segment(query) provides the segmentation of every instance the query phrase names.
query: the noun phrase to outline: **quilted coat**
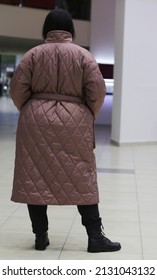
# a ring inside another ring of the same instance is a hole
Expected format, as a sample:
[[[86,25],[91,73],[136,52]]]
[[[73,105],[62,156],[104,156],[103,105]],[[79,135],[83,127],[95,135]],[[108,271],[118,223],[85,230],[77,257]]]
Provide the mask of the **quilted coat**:
[[[15,164],[13,186],[11,200],[15,202],[38,205],[84,205],[95,204],[99,202],[99,198],[96,173],[96,165],[94,151],[94,121],[104,100],[105,92],[105,84],[96,62],[90,52],[72,42],[71,33],[59,30],[49,32],[44,43],[33,48],[26,53],[16,69],[12,78],[10,88],[10,94],[15,105],[20,111],[16,136],[16,147]]]

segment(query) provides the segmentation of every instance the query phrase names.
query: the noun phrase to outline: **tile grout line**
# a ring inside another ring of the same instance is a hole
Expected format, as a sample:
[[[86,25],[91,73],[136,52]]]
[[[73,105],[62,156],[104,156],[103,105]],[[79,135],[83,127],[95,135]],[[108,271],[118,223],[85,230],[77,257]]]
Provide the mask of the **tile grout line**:
[[[62,247],[58,256],[58,260],[59,260],[63,250],[66,242],[68,238],[73,225],[74,225],[74,223],[76,219],[78,213],[77,210],[74,218],[72,222],[69,230],[66,237]]]
[[[97,168],[97,172],[100,173],[107,173],[122,174],[130,174],[134,175],[135,174],[135,170],[133,169],[123,169],[109,168]]]
[[[138,215],[139,223],[140,233],[140,237],[141,249],[142,259],[144,259],[143,244],[142,239],[142,235],[141,222],[140,215],[139,200],[138,190],[137,181],[137,177],[135,165],[134,154],[134,150],[132,147],[132,159],[135,171],[135,181],[136,195],[137,203]]]

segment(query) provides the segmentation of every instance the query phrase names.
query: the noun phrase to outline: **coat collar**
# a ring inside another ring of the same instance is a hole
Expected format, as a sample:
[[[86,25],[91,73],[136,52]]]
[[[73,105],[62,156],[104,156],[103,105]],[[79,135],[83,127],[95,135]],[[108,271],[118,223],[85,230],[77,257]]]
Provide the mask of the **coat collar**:
[[[46,43],[59,43],[72,42],[72,37],[71,33],[65,31],[59,30],[56,30],[48,32],[45,42]]]

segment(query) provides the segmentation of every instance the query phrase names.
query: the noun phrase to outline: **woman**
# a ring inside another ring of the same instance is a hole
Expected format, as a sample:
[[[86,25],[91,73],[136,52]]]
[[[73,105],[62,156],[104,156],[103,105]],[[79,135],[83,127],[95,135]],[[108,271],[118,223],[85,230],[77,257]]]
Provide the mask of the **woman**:
[[[27,204],[32,226],[33,232],[36,236],[35,243],[35,250],[45,250],[49,244],[48,231],[47,205],[77,205],[80,214],[82,218],[82,223],[86,228],[88,236],[88,252],[96,252],[115,251],[120,249],[120,243],[109,241],[102,233],[101,218],[99,214],[98,204],[99,200],[96,173],[95,157],[93,152],[94,146],[94,121],[104,100],[105,92],[105,84],[96,62],[90,53],[86,50],[77,45],[72,43],[75,33],[74,27],[71,17],[67,11],[57,9],[49,12],[43,25],[43,33],[44,43],[28,51],[18,66],[12,78],[10,93],[15,105],[19,109],[20,113],[17,131],[15,166],[13,188],[11,200],[13,201]]]

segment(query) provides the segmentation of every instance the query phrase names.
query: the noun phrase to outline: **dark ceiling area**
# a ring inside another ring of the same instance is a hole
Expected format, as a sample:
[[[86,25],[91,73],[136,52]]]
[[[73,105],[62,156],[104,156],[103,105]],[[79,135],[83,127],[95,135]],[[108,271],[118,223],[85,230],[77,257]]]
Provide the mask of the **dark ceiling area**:
[[[72,18],[76,19],[85,20],[90,20],[91,0],[46,0],[38,1],[40,0],[0,0],[0,4],[10,5],[22,7],[26,7],[40,9],[51,10],[55,8],[65,9],[68,10],[72,17]]]
[[[44,40],[38,40],[28,39],[12,37],[0,36],[0,53],[4,53],[19,54],[21,53],[22,54],[29,50],[31,48],[44,42],[42,41]]]
[[[54,0],[45,0],[41,1],[37,0],[0,0],[0,4],[11,5],[19,6],[23,7],[27,7],[43,9],[53,9],[55,7],[56,1]]]

